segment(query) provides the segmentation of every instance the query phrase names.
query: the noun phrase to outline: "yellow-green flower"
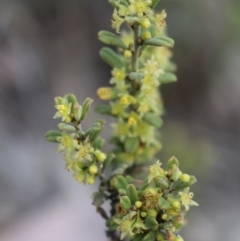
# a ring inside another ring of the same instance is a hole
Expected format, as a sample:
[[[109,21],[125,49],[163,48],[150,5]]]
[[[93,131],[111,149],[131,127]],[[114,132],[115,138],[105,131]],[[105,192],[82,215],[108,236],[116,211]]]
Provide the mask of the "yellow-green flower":
[[[186,188],[182,191],[184,192],[179,192],[180,198],[181,201],[183,206],[184,206],[186,211],[190,210],[189,209],[189,206],[199,206],[197,205],[199,204],[192,200],[192,199],[194,195],[191,191],[189,194],[189,187]]]
[[[112,84],[116,84],[116,87],[119,91],[124,92],[126,91],[129,86],[124,80],[126,75],[125,70],[123,69],[117,69],[115,68],[112,72],[112,74],[113,78],[111,78],[110,83]]]
[[[85,159],[89,161],[92,161],[92,156],[90,155],[94,152],[94,148],[90,145],[92,144],[88,143],[86,144],[81,144],[77,146],[77,150],[78,150],[75,155],[75,159],[76,158],[82,161],[83,160]]]
[[[58,111],[56,113],[53,118],[62,118],[62,121],[69,122],[71,121],[71,118],[70,117],[72,104],[70,103],[68,103],[67,99],[59,97],[58,98],[58,104],[55,105],[55,107]]]
[[[125,141],[123,140],[125,139],[129,132],[129,125],[122,120],[118,120],[120,121],[116,124],[112,124],[113,129],[114,131],[114,135],[120,138],[121,141]]]
[[[157,31],[160,32],[161,32],[162,28],[166,26],[166,22],[165,19],[167,16],[167,14],[165,10],[161,10],[163,11],[159,14],[156,14],[156,16],[154,20],[156,27]]]
[[[122,24],[123,24],[125,20],[118,15],[118,12],[115,8],[113,14],[112,26],[111,24],[112,28],[116,29],[117,34],[118,33],[120,32],[120,28]]]
[[[136,99],[132,96],[128,94],[121,94],[119,95],[120,99],[120,103],[125,107],[129,106],[130,104],[134,104],[136,103]]]
[[[121,231],[121,235],[120,240],[121,240],[127,236],[130,235],[128,236],[133,236],[134,234],[132,228],[133,221],[121,219],[114,219],[115,223],[117,223],[119,225],[118,230]]]
[[[156,78],[162,73],[164,73],[162,69],[159,67],[159,63],[155,60],[155,56],[153,54],[151,58],[152,59],[147,60],[145,64],[144,64],[145,66],[143,70],[145,74],[149,74],[155,76]]]
[[[141,120],[140,116],[134,112],[131,112],[128,117],[128,125],[136,127],[140,122]]]
[[[118,81],[123,81],[124,80],[126,75],[125,70],[126,69],[120,69],[114,68],[112,72],[111,72],[113,77]]]
[[[59,138],[60,142],[60,144],[57,150],[59,152],[65,151],[66,149],[67,153],[69,153],[73,150],[74,150],[77,144],[78,144],[76,139],[74,139],[75,134],[73,133],[69,135],[65,132],[63,132],[62,135],[63,136]]]
[[[149,170],[150,174],[148,176],[148,183],[149,183],[155,178],[160,178],[165,176],[164,170],[161,168],[161,164],[158,160],[156,163],[156,164],[150,166]]]
[[[128,15],[128,11],[129,12],[127,7],[121,4],[119,4],[118,7],[119,8],[118,11],[119,15],[123,17],[126,17]]]
[[[149,2],[148,2],[144,0],[129,0],[130,4],[128,10],[129,8],[129,14],[134,15],[136,15],[140,17],[141,15],[142,17],[144,13],[150,13],[151,11],[149,7]]]
[[[141,141],[146,142],[144,143],[149,142],[154,138],[154,128],[152,127],[148,124],[144,122],[141,122],[136,128],[135,130],[138,137],[139,136],[141,140]]]
[[[120,117],[124,116],[125,111],[125,107],[119,102],[121,101],[118,101],[110,103],[112,108],[111,113],[114,115],[118,115]]]

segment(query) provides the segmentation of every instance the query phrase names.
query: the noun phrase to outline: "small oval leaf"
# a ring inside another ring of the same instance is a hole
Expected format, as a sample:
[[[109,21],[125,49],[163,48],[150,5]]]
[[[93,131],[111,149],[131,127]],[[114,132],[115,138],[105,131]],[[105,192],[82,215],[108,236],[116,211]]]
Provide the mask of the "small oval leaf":
[[[46,140],[49,140],[47,141],[52,142],[59,143],[59,141],[57,141],[58,137],[61,137],[62,135],[62,133],[58,131],[53,130],[49,130],[51,131],[46,132],[45,136]]]
[[[160,46],[172,48],[174,45],[174,40],[170,38],[165,36],[160,36],[162,37],[156,37],[149,39],[145,40],[143,44],[146,45],[156,46]]]
[[[100,50],[100,54],[101,58],[113,68],[117,68],[120,69],[125,68],[125,64],[124,63],[118,54],[113,51],[112,49],[105,47]]]

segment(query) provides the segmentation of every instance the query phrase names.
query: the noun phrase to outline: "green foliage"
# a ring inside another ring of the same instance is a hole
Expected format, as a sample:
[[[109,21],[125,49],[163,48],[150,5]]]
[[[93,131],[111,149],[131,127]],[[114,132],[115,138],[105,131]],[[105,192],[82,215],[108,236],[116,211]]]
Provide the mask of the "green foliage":
[[[112,27],[119,33],[124,23],[129,29],[128,33],[123,31],[119,35],[106,31],[100,31],[97,36],[101,42],[118,48],[114,50],[104,46],[100,51],[101,58],[114,69],[111,72],[112,76],[110,80],[111,87],[101,87],[96,91],[100,99],[109,102],[95,108],[98,113],[115,117],[115,122],[111,125],[112,129],[111,143],[115,147],[108,153],[101,151],[105,142],[100,136],[105,124],[103,120],[96,121],[84,132],[80,126],[88,114],[93,100],[88,97],[81,106],[74,95],[70,94],[55,98],[55,107],[57,111],[54,118],[61,118],[62,122],[58,125],[59,131],[50,131],[46,133],[46,140],[59,143],[58,151],[63,153],[67,169],[72,171],[75,179],[81,183],[93,184],[98,177],[100,184],[97,192],[92,195],[93,203],[96,207],[99,214],[105,219],[108,230],[108,235],[112,240],[121,239],[136,241],[140,240],[147,241],[184,241],[177,233],[184,223],[184,216],[189,207],[199,205],[193,200],[193,193],[189,192],[189,187],[196,182],[196,177],[180,172],[178,160],[173,156],[168,162],[166,171],[162,168],[159,160],[155,163],[155,155],[161,148],[159,137],[159,128],[163,125],[162,117],[164,110],[159,89],[160,85],[177,81],[177,76],[173,73],[176,68],[170,59],[172,54],[170,48],[174,47],[174,41],[166,35],[165,27],[166,23],[165,19],[167,15],[164,9],[156,15],[153,10],[160,1],[156,0],[109,0],[114,9],[113,14]],[[110,201],[111,206],[110,217],[101,205],[106,201]],[[111,175],[106,177],[105,171],[108,167],[112,170]],[[135,176],[140,173],[141,180]],[[116,232],[120,230],[120,238]]]

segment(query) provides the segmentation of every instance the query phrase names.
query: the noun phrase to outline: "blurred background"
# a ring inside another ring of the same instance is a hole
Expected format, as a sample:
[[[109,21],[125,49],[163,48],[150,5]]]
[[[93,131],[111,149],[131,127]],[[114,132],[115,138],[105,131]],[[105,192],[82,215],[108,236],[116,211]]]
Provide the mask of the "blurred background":
[[[97,55],[102,44],[97,41],[97,32],[102,29],[109,30],[112,9],[107,0],[92,1],[88,0],[0,0],[0,181],[0,241],[53,241],[106,240],[104,221],[95,213],[95,209],[91,204],[90,195],[97,187],[85,187],[75,182],[69,173],[65,171],[61,155],[55,153],[56,145],[47,143],[44,139],[45,132],[56,127],[57,121],[51,118],[54,114],[53,97],[70,93],[77,95],[80,103],[89,96],[96,100],[93,106],[97,106],[96,87],[107,85],[110,77],[110,69]],[[178,157],[185,172],[191,172],[197,177],[198,183],[194,186],[195,200],[200,204],[200,208],[192,208],[188,215],[190,221],[182,233],[186,241],[233,241],[240,240],[240,77],[240,0],[163,0],[159,7],[167,9],[169,34],[175,40],[174,59],[178,66],[179,82],[161,87],[166,108],[165,124],[162,130],[163,151],[159,155],[160,161],[165,162],[173,155]],[[89,117],[91,121],[100,117],[92,112]],[[109,120],[104,135],[110,136]]]

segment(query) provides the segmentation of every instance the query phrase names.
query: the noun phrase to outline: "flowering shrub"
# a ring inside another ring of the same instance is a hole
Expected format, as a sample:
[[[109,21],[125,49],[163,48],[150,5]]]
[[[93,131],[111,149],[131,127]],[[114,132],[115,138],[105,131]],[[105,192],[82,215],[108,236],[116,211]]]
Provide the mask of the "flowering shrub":
[[[118,34],[106,31],[100,31],[98,37],[101,42],[116,47],[116,51],[108,47],[103,47],[100,52],[102,59],[112,67],[110,82],[111,86],[98,88],[97,93],[100,99],[108,102],[97,107],[96,111],[101,114],[113,116],[116,121],[112,125],[112,136],[110,141],[114,146],[113,150],[107,153],[102,150],[105,141],[99,136],[104,127],[104,120],[98,120],[86,131],[82,130],[81,125],[88,113],[93,99],[87,98],[81,106],[73,94],[55,98],[55,107],[57,111],[54,118],[61,118],[62,122],[58,125],[59,131],[50,131],[46,133],[46,140],[59,143],[58,151],[63,153],[66,164],[66,169],[71,170],[76,181],[86,184],[94,184],[96,179],[100,180],[99,190],[93,194],[93,203],[102,217],[106,219],[107,235],[112,240],[126,239],[136,241],[140,240],[147,241],[180,241],[184,239],[178,233],[184,223],[185,212],[189,210],[189,206],[195,206],[199,205],[193,200],[193,193],[189,191],[189,187],[196,182],[195,177],[181,172],[179,168],[179,161],[174,157],[169,159],[165,171],[158,160],[154,165],[154,156],[162,148],[159,139],[159,129],[162,125],[162,116],[164,111],[159,88],[163,84],[174,82],[178,79],[174,75],[175,66],[171,61],[171,49],[175,42],[166,35],[166,20],[167,15],[165,9],[156,15],[154,9],[160,0],[109,0],[114,8],[113,14],[112,27]],[[111,205],[110,216],[101,206],[104,202],[110,200]],[[113,171],[109,177],[105,175],[105,168],[109,168]],[[121,31],[121,27],[124,23],[130,31]]]

